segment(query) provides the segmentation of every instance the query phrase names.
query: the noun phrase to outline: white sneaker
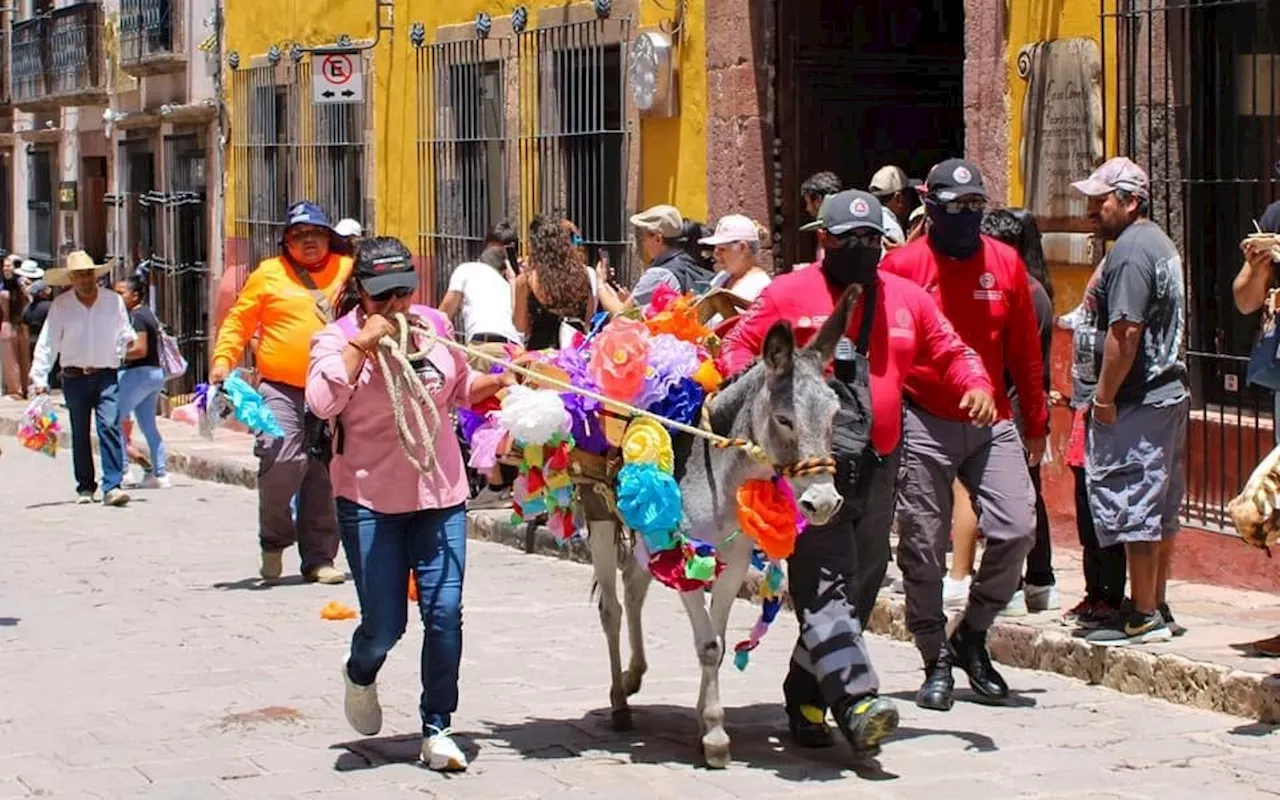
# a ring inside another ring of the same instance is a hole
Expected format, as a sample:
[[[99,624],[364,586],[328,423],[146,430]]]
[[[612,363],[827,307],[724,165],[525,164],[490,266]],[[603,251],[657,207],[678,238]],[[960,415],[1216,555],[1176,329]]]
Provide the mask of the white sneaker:
[[[1006,607],[1000,611],[1000,616],[1009,617],[1024,617],[1028,615],[1028,604],[1026,594],[1024,590],[1020,589],[1015,593]]]
[[[382,710],[378,698],[376,682],[367,686],[360,686],[352,682],[344,662],[342,672],[345,686],[344,703],[344,710],[347,721],[354,730],[365,736],[374,736],[380,732],[382,725]]]
[[[142,481],[137,478],[132,470],[126,470],[122,478],[121,485],[124,488],[129,489],[138,488],[145,484],[145,477]]]
[[[138,486],[144,489],[168,489],[172,487],[171,478],[167,475],[159,477],[153,474],[147,474]]]
[[[452,737],[452,732],[450,728],[446,728],[423,740],[421,752],[421,760],[430,769],[436,771],[466,771],[468,764],[466,757],[454,741]]]
[[[952,608],[967,605],[972,582],[972,576],[967,576],[961,580],[954,580],[949,574],[944,576],[943,587],[943,596],[944,606]]]
[[[508,509],[512,507],[512,492],[508,489],[496,490],[491,487],[485,487],[471,500],[467,501],[466,506],[467,510],[493,510]]]
[[[1049,611],[1061,609],[1061,602],[1058,590],[1055,585],[1039,586],[1025,583],[1024,587],[1027,609],[1032,612]]]

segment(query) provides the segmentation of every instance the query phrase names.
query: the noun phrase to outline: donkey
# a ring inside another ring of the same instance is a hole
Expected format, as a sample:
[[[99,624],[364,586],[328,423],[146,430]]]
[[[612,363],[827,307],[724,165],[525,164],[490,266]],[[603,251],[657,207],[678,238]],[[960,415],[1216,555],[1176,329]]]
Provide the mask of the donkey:
[[[685,523],[696,538],[714,544],[725,567],[711,589],[710,608],[703,590],[680,594],[692,626],[697,659],[701,668],[701,685],[697,707],[702,752],[709,768],[726,768],[731,759],[719,689],[719,670],[728,648],[725,640],[730,612],[749,568],[753,544],[745,536],[736,535],[736,491],[748,479],[772,479],[776,468],[813,458],[830,458],[838,396],[827,384],[824,371],[847,328],[859,290],[856,284],[844,295],[811,344],[797,350],[791,326],[783,321],[774,325],[766,336],[760,361],[710,399],[709,415],[714,432],[759,443],[772,463],[764,465],[740,449],[716,449],[703,440],[695,444],[681,483]],[[596,583],[600,591],[599,610],[610,654],[612,719],[615,730],[630,730],[632,720],[627,698],[639,691],[646,666],[640,615],[651,577],[630,553],[619,534],[619,522],[590,522],[589,539]],[[789,478],[802,515],[812,524],[821,525],[835,517],[843,502],[831,475],[823,474]],[[615,587],[620,560],[631,654],[629,669],[622,671],[620,647],[621,607]]]

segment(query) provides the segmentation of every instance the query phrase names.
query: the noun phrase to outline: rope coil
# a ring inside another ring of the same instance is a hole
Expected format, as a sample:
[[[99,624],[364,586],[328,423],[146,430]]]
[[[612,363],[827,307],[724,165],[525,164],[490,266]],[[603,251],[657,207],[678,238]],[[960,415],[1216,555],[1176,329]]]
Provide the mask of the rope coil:
[[[394,315],[398,326],[398,340],[390,336],[383,336],[375,350],[377,367],[382,375],[390,396],[399,442],[406,456],[421,474],[428,475],[434,471],[435,440],[442,423],[434,400],[411,362],[425,357],[436,334],[420,324],[412,324],[402,313]],[[428,343],[422,350],[410,351],[410,336],[425,339]],[[406,404],[410,408],[418,436],[410,426],[405,409]],[[425,458],[418,456],[419,445],[425,453]],[[424,413],[424,407],[430,416],[430,421]]]

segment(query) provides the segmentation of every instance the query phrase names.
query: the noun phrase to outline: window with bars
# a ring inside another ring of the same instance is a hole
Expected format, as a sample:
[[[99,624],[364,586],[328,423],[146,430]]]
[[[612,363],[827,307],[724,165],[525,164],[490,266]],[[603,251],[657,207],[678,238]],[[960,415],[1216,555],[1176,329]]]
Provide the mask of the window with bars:
[[[365,102],[338,104],[313,103],[310,59],[304,57],[299,60],[288,59],[235,70],[232,75],[232,197],[237,260],[251,267],[278,252],[288,206],[301,199],[316,202],[334,222],[346,216],[359,220],[367,233],[374,229],[372,191],[366,133],[369,121],[369,62],[366,58],[360,78],[365,81]]]
[[[425,44],[422,30],[417,28],[418,134],[420,217],[420,249],[430,266],[432,300],[443,297],[452,268],[480,253],[486,233],[500,220],[509,220],[525,237],[531,220],[541,213],[571,218],[582,231],[590,260],[607,251],[623,282],[633,280],[627,264],[631,165],[630,126],[625,98],[626,55],[630,34],[630,18],[602,18],[535,28],[511,34]]]

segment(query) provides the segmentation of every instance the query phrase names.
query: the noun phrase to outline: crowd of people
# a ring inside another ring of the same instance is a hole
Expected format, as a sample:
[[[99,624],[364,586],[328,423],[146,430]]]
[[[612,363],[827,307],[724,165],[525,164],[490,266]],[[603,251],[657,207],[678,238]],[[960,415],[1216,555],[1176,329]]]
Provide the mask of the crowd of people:
[[[362,611],[343,672],[345,717],[364,736],[382,728],[376,675],[408,624],[404,590],[412,580],[425,632],[422,656],[422,759],[431,769],[456,770],[468,765],[449,728],[458,703],[462,590],[466,561],[465,509],[509,503],[515,473],[496,468],[476,497],[449,416],[512,385],[513,375],[420,336],[424,330],[471,345],[476,352],[518,362],[525,351],[572,346],[602,316],[644,307],[662,286],[681,294],[730,294],[741,313],[715,319],[722,342],[715,365],[727,379],[751,367],[772,324],[787,321],[801,346],[814,336],[849,286],[862,287],[851,324],[836,350],[830,381],[841,401],[834,436],[838,486],[845,502],[837,518],[800,536],[787,575],[801,631],[782,687],[791,735],[802,747],[830,746],[829,717],[856,749],[873,748],[897,727],[897,710],[881,689],[862,635],[887,571],[894,526],[907,618],[926,673],[915,699],[920,708],[946,712],[953,704],[955,666],[985,700],[1004,702],[1010,689],[991,661],[985,637],[997,617],[1060,608],[1040,476],[1053,403],[1072,408],[1071,448],[1088,594],[1068,613],[1099,646],[1162,641],[1181,633],[1164,597],[1182,497],[1189,390],[1182,350],[1186,300],[1179,254],[1149,215],[1149,178],[1129,159],[1114,158],[1077,183],[1097,234],[1114,243],[1074,313],[1054,318],[1053,289],[1034,216],[1022,209],[991,209],[980,168],[958,157],[938,163],[921,182],[892,164],[876,172],[865,189],[847,188],[833,172],[814,175],[799,189],[818,239],[814,260],[775,276],[762,263],[768,232],[745,215],[727,215],[711,230],[667,204],[631,216],[635,249],[646,266],[630,289],[618,285],[603,252],[592,254],[574,221],[548,215],[534,218],[525,237],[505,222],[494,227],[475,261],[455,265],[438,309],[414,301],[421,291],[409,249],[397,240],[333,227],[322,209],[307,201],[290,206],[279,253],[258,264],[224,313],[212,354],[211,383],[223,382],[251,350],[253,383],[279,422],[284,436],[257,435],[260,575],[269,581],[283,576],[285,550],[298,544],[301,574],[310,582],[341,583],[336,553],[344,551]],[[53,301],[35,346],[30,389],[45,392],[56,356],[71,417],[77,493],[92,500],[97,487],[88,448],[88,419],[97,413],[105,503],[123,505],[121,418],[134,414],[150,449],[149,485],[166,485],[163,444],[154,428],[155,399],[164,382],[150,360],[159,324],[145,311],[144,286],[128,281],[114,295],[98,290],[99,266],[74,253],[55,280],[74,287]],[[429,396],[427,416],[443,422],[406,457],[396,451],[396,427],[407,401],[378,363],[378,347],[402,334],[400,319],[416,326],[413,368]],[[1049,347],[1055,325],[1073,328],[1072,388],[1060,394],[1050,386]],[[1267,281],[1241,273],[1248,305]],[[1245,271],[1271,266],[1251,252]],[[950,624],[945,610],[954,604],[964,611]]]

